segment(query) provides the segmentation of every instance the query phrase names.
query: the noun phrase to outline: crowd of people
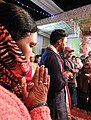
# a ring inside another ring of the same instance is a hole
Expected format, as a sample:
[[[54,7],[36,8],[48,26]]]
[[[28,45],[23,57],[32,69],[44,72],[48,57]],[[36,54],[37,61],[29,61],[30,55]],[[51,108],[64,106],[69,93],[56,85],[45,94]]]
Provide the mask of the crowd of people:
[[[68,79],[68,85],[71,97],[72,97],[71,100],[73,108],[74,106],[78,107],[87,111],[91,111],[91,106],[90,108],[91,104],[91,69],[90,71],[91,67],[91,51],[89,51],[87,56],[83,58],[76,56],[73,55],[72,57],[72,52],[74,52],[74,50],[73,50],[68,47],[67,48],[66,46],[65,51],[68,51],[66,52],[64,52],[64,60],[66,65],[66,68],[64,69],[69,70],[73,73],[73,76],[75,75],[75,81],[74,78],[74,76],[71,80],[70,78],[70,82]],[[73,65],[75,69],[75,73],[74,73],[72,69]],[[74,86],[72,81],[73,80],[74,80],[74,84]],[[75,91],[73,90],[75,87]],[[66,53],[66,56],[65,54]]]
[[[1,2],[0,5],[0,111],[1,115],[0,116],[0,120],[6,120],[6,119],[10,120],[14,119],[21,120],[72,120],[71,109],[76,106],[82,106],[88,107],[88,110],[91,110],[90,106],[91,104],[91,51],[89,51],[88,55],[83,62],[80,57],[71,55],[75,51],[66,45],[67,41],[67,35],[65,31],[61,29],[57,29],[53,30],[50,36],[50,44],[44,51],[42,55],[37,55],[32,52],[32,48],[36,45],[38,29],[35,22],[29,13],[22,8],[13,4],[9,3]],[[61,53],[64,55],[61,57]],[[82,99],[81,97],[82,94]]]
[[[81,58],[79,59],[83,62],[80,64],[83,64],[81,69],[79,69],[79,71],[77,75],[78,89],[77,87],[78,91],[78,106],[81,108],[87,110],[85,111],[90,111],[91,113],[91,106],[90,108],[91,104],[91,51],[89,51],[87,56],[85,57],[83,57],[85,58],[81,60]]]

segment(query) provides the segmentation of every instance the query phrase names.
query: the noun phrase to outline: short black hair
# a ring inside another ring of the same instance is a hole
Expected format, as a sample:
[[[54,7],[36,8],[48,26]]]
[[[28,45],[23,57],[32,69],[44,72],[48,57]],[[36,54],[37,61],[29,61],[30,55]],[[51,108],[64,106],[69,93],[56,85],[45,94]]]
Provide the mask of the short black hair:
[[[73,58],[71,59],[75,58],[77,57],[73,55],[71,58]]]
[[[10,3],[0,3],[0,24],[4,25],[11,35],[14,40],[16,41],[20,39],[25,37],[26,36],[28,32],[33,33],[38,31],[36,30],[38,30],[35,22],[29,13],[22,8],[14,4]]]
[[[50,36],[50,42],[52,45],[56,43],[59,39],[61,39],[65,37],[67,37],[67,35],[65,31],[66,30],[60,29],[57,29],[53,30]]]

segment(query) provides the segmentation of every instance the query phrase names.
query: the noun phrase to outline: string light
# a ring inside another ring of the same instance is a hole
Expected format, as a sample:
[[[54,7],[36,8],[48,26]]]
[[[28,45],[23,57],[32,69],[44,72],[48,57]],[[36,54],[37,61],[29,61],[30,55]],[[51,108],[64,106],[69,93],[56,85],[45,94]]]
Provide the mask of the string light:
[[[22,6],[32,10],[36,12],[44,15],[49,17],[52,16],[53,16],[53,15],[45,13],[41,11],[35,10],[37,9],[32,8],[27,5],[24,4],[17,0],[14,1],[16,2]],[[30,0],[30,1],[31,1],[32,0]]]

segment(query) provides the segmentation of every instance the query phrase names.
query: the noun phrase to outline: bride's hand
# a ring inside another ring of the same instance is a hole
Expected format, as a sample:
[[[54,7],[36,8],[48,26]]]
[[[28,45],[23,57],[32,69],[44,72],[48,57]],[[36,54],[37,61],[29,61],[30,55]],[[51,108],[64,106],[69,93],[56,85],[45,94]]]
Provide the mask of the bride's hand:
[[[23,95],[24,101],[26,105],[28,108],[32,106],[37,104],[44,103],[47,101],[47,96],[49,88],[50,82],[50,76],[48,74],[48,69],[43,66],[39,67],[37,67],[33,78],[32,81],[32,83],[30,83],[30,88],[28,92],[27,90],[27,86],[25,83],[24,86],[22,88]]]

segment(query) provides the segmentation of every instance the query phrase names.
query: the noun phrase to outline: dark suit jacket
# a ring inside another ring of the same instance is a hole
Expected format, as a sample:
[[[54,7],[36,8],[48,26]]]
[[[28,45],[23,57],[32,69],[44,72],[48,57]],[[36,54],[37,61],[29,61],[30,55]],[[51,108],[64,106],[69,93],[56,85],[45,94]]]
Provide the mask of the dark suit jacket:
[[[44,66],[48,68],[48,72],[50,76],[51,82],[50,80],[50,84],[49,95],[50,93],[52,97],[56,91],[57,92],[64,88],[66,84],[66,81],[64,79],[61,70],[62,72],[61,68],[61,64],[60,59],[58,55],[59,54],[57,54],[53,51],[49,49],[46,49],[41,58],[40,65],[46,65]]]
[[[51,111],[51,116],[53,120],[56,120],[57,117],[57,120],[66,120],[68,119],[66,107],[65,100],[65,90],[64,92],[65,88],[64,90],[66,83],[66,82],[63,77],[62,72],[62,65],[60,60],[60,56],[53,51],[47,48],[44,52],[41,58],[40,65],[44,65],[42,64],[46,65],[44,66],[48,68],[48,72],[50,76],[50,87],[48,93],[48,97],[47,102]]]

